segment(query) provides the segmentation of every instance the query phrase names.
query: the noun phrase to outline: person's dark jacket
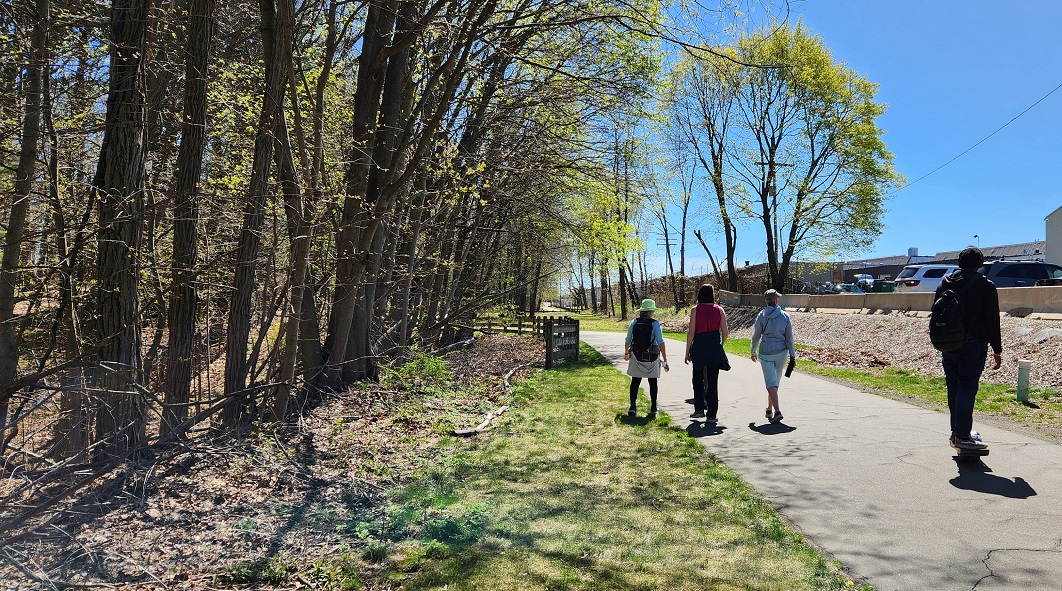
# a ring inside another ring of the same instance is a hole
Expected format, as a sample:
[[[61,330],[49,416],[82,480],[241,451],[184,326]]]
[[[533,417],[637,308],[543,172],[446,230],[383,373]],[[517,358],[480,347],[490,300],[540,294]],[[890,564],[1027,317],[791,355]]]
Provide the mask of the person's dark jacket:
[[[998,294],[995,286],[992,282],[976,271],[968,270],[958,270],[944,277],[935,294],[934,300],[938,298],[944,290],[950,289],[957,293],[971,281],[975,282],[961,296],[963,307],[963,315],[967,340],[985,342],[991,346],[993,353],[999,354],[1002,350]]]

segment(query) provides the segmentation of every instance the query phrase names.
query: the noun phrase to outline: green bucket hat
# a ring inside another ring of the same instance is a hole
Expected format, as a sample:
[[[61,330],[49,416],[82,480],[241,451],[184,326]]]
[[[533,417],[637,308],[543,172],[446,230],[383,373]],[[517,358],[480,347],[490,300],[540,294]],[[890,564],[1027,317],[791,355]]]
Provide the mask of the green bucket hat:
[[[642,312],[647,311],[654,311],[658,309],[655,303],[655,300],[651,299],[644,299],[641,304],[640,310],[638,310]]]

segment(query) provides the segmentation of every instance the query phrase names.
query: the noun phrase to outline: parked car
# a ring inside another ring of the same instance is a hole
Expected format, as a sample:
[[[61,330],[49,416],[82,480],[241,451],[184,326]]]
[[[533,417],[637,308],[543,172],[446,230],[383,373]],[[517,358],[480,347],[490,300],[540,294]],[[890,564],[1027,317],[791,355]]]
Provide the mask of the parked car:
[[[997,288],[1034,286],[1039,284],[1050,285],[1053,280],[1062,280],[1062,266],[1040,261],[1014,261],[1001,260],[987,262],[978,270],[995,284]]]
[[[941,282],[943,277],[960,268],[956,264],[921,264],[905,266],[895,279],[895,292],[934,292]]]

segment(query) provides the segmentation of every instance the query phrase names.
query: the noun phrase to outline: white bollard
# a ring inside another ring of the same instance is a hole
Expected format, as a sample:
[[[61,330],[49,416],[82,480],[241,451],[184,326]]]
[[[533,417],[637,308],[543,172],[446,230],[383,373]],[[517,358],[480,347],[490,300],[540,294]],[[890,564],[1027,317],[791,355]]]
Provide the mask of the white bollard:
[[[1018,364],[1017,387],[1017,400],[1024,404],[1029,404],[1029,374],[1032,364],[1032,360],[1019,359]]]

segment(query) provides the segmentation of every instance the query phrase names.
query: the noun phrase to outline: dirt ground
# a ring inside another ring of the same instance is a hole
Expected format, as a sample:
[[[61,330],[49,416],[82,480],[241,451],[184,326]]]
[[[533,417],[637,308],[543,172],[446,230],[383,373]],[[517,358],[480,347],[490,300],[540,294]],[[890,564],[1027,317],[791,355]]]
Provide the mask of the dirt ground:
[[[447,376],[439,379],[440,369],[428,363],[387,377],[382,382],[329,397],[290,427],[258,431],[240,439],[212,439],[205,433],[133,470],[119,470],[59,506],[62,511],[28,538],[0,549],[0,590],[60,589],[71,585],[130,590],[264,588],[341,588],[325,584],[345,568],[363,574],[365,589],[393,589],[398,583],[372,581],[371,573],[383,567],[362,557],[382,535],[376,530],[389,519],[389,491],[445,463],[459,448],[437,448],[437,440],[454,429],[471,428],[508,403],[511,394],[504,378],[515,369],[514,382],[542,366],[543,342],[527,337],[497,335],[479,338],[473,348],[452,353],[446,359]],[[21,487],[24,502],[62,491],[35,489],[29,472],[0,481],[0,498]],[[239,584],[231,576],[248,572],[251,560],[267,557],[258,570],[272,572],[288,581],[281,585]],[[0,522],[19,511],[8,496]]]

